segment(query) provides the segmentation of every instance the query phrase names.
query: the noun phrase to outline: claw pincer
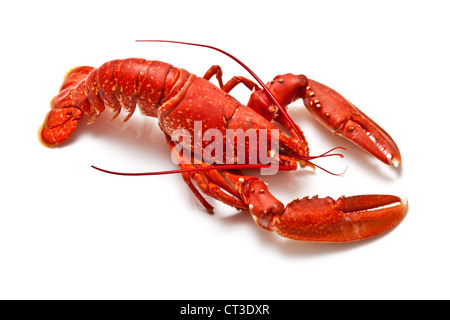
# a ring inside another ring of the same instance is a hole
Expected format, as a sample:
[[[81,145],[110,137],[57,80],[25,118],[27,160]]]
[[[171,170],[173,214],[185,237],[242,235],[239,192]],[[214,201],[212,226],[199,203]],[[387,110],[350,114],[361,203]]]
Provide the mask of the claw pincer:
[[[388,195],[360,195],[346,198],[342,197],[336,200],[329,197],[321,198],[310,198],[297,199],[289,203],[281,216],[275,216],[271,222],[269,229],[276,232],[284,237],[302,241],[319,242],[351,242],[372,237],[389,230],[399,223],[405,215],[407,206],[399,197]]]
[[[386,164],[392,164],[396,167],[400,166],[401,160],[400,152],[394,141],[387,132],[336,91],[316,81],[309,79],[305,94],[303,98],[305,106],[312,114],[328,128],[337,135],[343,136],[371,154]]]
[[[321,198],[317,196],[293,200],[285,206],[270,193],[266,185],[262,180],[254,178],[249,180],[244,187],[244,201],[249,202],[249,210],[256,223],[266,230],[273,231],[286,238],[309,242],[349,242],[366,239],[380,234],[391,229],[401,221],[406,212],[407,204],[398,197],[390,195],[363,195],[347,197],[343,196],[335,200],[330,197]]]

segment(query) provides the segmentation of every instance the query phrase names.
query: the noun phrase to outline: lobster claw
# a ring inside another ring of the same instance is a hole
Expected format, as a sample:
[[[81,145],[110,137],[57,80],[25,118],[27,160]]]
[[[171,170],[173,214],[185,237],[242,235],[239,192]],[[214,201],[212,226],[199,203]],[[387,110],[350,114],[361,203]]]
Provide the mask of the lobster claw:
[[[375,236],[391,229],[401,221],[406,212],[407,204],[397,197],[390,195],[359,195],[361,196],[342,197],[336,200],[329,197],[323,198],[306,198],[294,200],[287,205],[283,214],[274,216],[270,224],[269,229],[278,233],[284,237],[302,241],[319,242],[350,242],[364,239]]]
[[[372,120],[336,91],[316,81],[309,79],[308,86],[304,95],[304,103],[306,108],[327,127],[337,135],[341,135],[359,146],[386,164],[391,164],[397,167],[401,165],[401,156],[398,147],[388,133]]]

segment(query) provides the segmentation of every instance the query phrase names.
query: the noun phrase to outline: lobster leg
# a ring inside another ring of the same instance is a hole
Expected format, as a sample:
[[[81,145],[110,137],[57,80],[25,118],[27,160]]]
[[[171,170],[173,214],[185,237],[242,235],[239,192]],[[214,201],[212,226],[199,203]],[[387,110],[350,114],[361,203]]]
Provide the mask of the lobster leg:
[[[221,67],[218,65],[214,65],[207,71],[203,77],[204,79],[209,80],[215,75],[219,83],[219,87],[225,92],[228,93],[235,87],[239,84],[243,84],[251,91],[256,89],[260,90],[257,84],[250,80],[244,77],[240,76],[235,76],[231,79],[223,86],[223,78],[222,80],[223,73]]]
[[[216,199],[226,204],[239,209],[247,209],[248,207],[244,202],[239,199],[239,194],[236,189],[241,185],[243,180],[239,180],[239,176],[233,175],[221,170],[212,170],[208,171],[182,172],[183,179],[190,189],[205,208],[209,214],[213,214],[213,207],[203,196],[194,185],[191,181],[194,181],[198,187],[203,193]],[[184,154],[181,154],[177,148],[169,135],[165,134],[166,140],[170,147],[173,155],[178,164],[181,169],[189,169],[203,167],[208,167],[211,166],[203,162],[194,165],[192,159]]]
[[[213,208],[195,187],[191,181],[194,180],[199,189],[204,193],[226,204],[239,209],[249,209],[256,223],[263,228],[268,229],[270,220],[275,215],[281,215],[284,210],[284,205],[278,200],[270,194],[265,183],[260,179],[255,177],[232,173],[228,170],[221,170],[219,165],[216,170],[185,172],[183,174],[183,179],[197,198],[209,213],[213,215]],[[169,135],[165,134],[166,140],[171,150],[174,157],[181,169],[187,169],[203,167],[209,167],[212,166],[203,162],[194,165],[191,158],[179,152],[175,146]],[[256,193],[257,197],[252,196]]]
[[[219,87],[222,88],[223,86],[223,78],[222,80],[223,73],[221,67],[218,65],[213,65],[210,69],[209,68],[203,77],[204,79],[209,80],[215,75],[217,80],[219,83]]]
[[[242,76],[233,76],[224,86],[222,78],[223,73],[221,67],[217,65],[214,65],[206,72],[203,78],[210,80],[215,74],[220,86],[220,87],[224,92],[228,93],[238,85],[243,84],[251,91],[257,94],[253,94],[247,106],[262,115],[265,119],[270,121],[277,116],[277,120],[282,124],[283,124],[293,137],[297,137],[302,140],[304,140],[304,135],[299,126],[296,126],[296,131],[284,117],[278,117],[277,113],[277,109],[265,92],[254,82]],[[306,87],[307,81],[306,77],[299,80],[304,82],[296,85]],[[287,109],[287,105],[293,101],[290,100],[281,104]],[[301,135],[298,137],[297,132]]]

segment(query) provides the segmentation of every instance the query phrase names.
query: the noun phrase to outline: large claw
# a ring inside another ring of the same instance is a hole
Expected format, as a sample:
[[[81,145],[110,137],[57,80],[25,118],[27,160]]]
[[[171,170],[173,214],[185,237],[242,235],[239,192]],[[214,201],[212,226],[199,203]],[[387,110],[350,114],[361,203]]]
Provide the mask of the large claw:
[[[401,221],[407,211],[407,204],[397,197],[390,195],[359,195],[361,196],[342,197],[336,200],[329,197],[323,198],[307,198],[294,200],[287,205],[283,214],[279,216],[274,216],[270,224],[269,229],[278,233],[284,237],[302,241],[319,242],[348,242],[360,240],[375,236],[391,229]]]
[[[406,214],[407,204],[398,197],[390,195],[363,195],[347,197],[341,197],[335,201],[331,197],[321,198],[316,197],[297,199],[289,203],[286,207],[269,192],[265,183],[259,179],[253,178],[248,180],[243,189],[244,200],[249,206],[250,213],[257,224],[265,229],[276,232],[284,237],[296,240],[314,242],[350,242],[364,239],[375,236],[389,230],[398,224]]]
[[[373,155],[386,164],[391,164],[397,167],[401,164],[401,157],[399,149],[391,137],[383,129],[367,116],[341,95],[332,89],[316,81],[309,79],[304,98],[305,107],[322,122],[327,127],[336,134],[341,135],[348,139]]]

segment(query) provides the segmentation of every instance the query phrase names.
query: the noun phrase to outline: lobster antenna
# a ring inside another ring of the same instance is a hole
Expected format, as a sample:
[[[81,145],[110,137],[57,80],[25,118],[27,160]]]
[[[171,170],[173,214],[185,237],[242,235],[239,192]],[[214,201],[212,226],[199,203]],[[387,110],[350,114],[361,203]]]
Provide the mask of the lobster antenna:
[[[272,165],[252,164],[233,164],[231,165],[213,166],[213,165],[206,167],[200,167],[180,169],[163,171],[146,172],[138,173],[128,173],[112,171],[104,169],[91,165],[92,168],[105,173],[117,175],[130,176],[158,175],[177,174],[177,173],[194,172],[216,170],[249,169],[270,168]],[[291,168],[287,166],[278,166],[278,169],[284,170],[288,170]]]
[[[264,83],[250,68],[237,58],[229,53],[223,50],[213,46],[201,44],[185,42],[168,40],[136,40],[136,42],[161,42],[179,44],[194,46],[203,47],[215,50],[229,57],[235,61],[254,77],[254,78],[266,92],[277,106],[284,118],[288,121],[296,135],[297,135],[297,139],[301,139],[301,135],[298,128],[292,119],[287,112],[281,105],[275,97],[270,91]]]
[[[138,176],[157,175],[178,174],[176,173],[194,172],[216,170],[224,170],[245,169],[249,169],[270,168],[272,165],[252,164],[244,164],[240,165],[235,163],[234,165],[212,166],[181,169],[162,171],[145,172],[137,173],[129,173],[112,171],[104,169],[91,165],[92,168],[105,173],[124,176]],[[308,161],[307,162],[332,175],[339,176],[343,175],[347,171],[348,165],[342,173],[338,174],[329,171]],[[278,166],[278,170],[279,169],[287,171],[291,169],[290,167],[286,166]]]
[[[331,154],[331,152],[337,149],[347,150],[346,148],[342,147],[335,147],[331,149],[320,155],[316,156],[303,156],[308,160],[310,160],[325,157],[335,156],[339,156],[340,158],[344,158],[344,156],[342,154],[338,153]]]

